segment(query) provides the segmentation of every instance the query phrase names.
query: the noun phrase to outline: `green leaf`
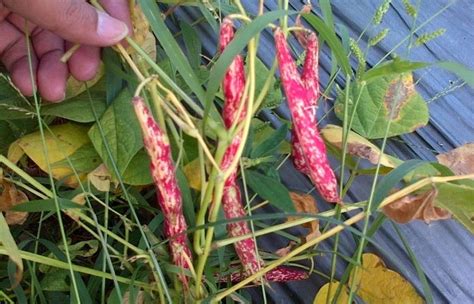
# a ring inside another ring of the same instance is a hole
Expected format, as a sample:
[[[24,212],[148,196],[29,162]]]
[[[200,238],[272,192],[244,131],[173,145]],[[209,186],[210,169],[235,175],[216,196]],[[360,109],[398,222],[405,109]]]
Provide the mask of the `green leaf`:
[[[445,62],[440,62],[436,63],[436,65],[447,70],[456,74],[468,84],[469,86],[474,87],[474,70],[469,69],[463,65],[455,62],[451,62],[443,61]]]
[[[91,142],[85,144],[79,148],[71,155],[68,158],[51,164],[52,168],[57,167],[69,166],[69,162],[71,163],[73,168],[79,173],[87,172],[87,173],[92,171],[100,165],[101,159]]]
[[[374,212],[378,207],[384,198],[388,196],[391,189],[395,187],[407,174],[419,167],[427,163],[426,161],[418,160],[408,160],[394,169],[388,174],[377,184],[371,207],[371,211]]]
[[[176,176],[178,181],[182,196],[183,204],[183,210],[186,220],[187,224],[191,227],[195,227],[196,225],[195,220],[196,216],[195,212],[195,208],[191,193],[190,187],[186,178],[182,170],[178,168],[176,171]]]
[[[151,175],[150,168],[150,159],[147,153],[144,149],[141,149],[132,159],[129,164],[127,168],[123,174],[123,179],[124,183],[132,185],[147,185],[153,182]]]
[[[8,225],[4,217],[2,212],[0,212],[0,243],[5,250],[7,254],[10,259],[16,266],[15,285],[21,281],[23,274],[23,265],[20,252],[11,233]]]
[[[153,0],[140,0],[139,2],[145,15],[146,16],[155,35],[168,56],[187,84],[198,98],[199,100],[204,101],[205,93],[197,77],[183,52],[162,18],[160,9]]]
[[[195,29],[185,21],[181,21],[180,26],[184,41],[186,48],[187,58],[188,56],[190,64],[194,70],[199,67],[201,61],[201,57],[202,43]]]
[[[282,94],[280,87],[280,83],[273,75],[270,82],[270,87],[266,96],[261,106],[261,108],[273,109],[277,107],[281,104],[283,99]],[[261,60],[257,58],[255,62],[255,72],[257,76],[255,83],[255,91],[257,94],[262,91],[270,71]]]
[[[133,107],[131,103],[131,94],[125,89],[119,95],[110,106],[96,124],[93,125],[88,134],[96,150],[111,173],[115,175],[114,166],[116,166],[119,174],[123,175],[131,160],[143,146],[141,130],[135,115]]]
[[[386,62],[386,63],[377,66],[371,69],[364,73],[361,79],[365,81],[368,81],[381,76],[397,75],[400,74],[413,71],[414,70],[426,67],[430,65],[429,63],[421,62],[414,62],[397,59]]]
[[[320,6],[323,13],[323,17],[326,23],[334,33],[336,32],[334,26],[334,20],[332,11],[331,6],[330,0],[320,0],[319,3]]]
[[[257,158],[261,157],[270,156],[277,152],[279,148],[281,143],[285,140],[286,136],[288,133],[288,128],[286,124],[283,124],[267,138],[262,142],[257,140],[257,146],[253,150],[251,154],[251,158]]]
[[[360,97],[354,117],[352,129],[364,137],[371,139],[384,137],[389,122],[391,119],[390,129],[388,133],[389,137],[411,132],[420,127],[424,126],[428,123],[429,115],[427,104],[414,88],[413,79],[410,73],[376,77],[367,82],[356,82],[351,84],[348,108],[349,116],[352,114],[354,105]],[[345,91],[341,91],[336,101],[335,108],[335,112],[338,118],[343,120],[344,114]]]
[[[113,101],[119,94],[123,87],[123,79],[122,75],[123,73],[121,63],[121,59],[119,54],[111,48],[104,48],[102,51],[102,56],[104,63],[105,77],[106,89],[105,87],[106,95],[106,104],[110,105]],[[102,114],[98,114],[99,116]]]
[[[218,33],[219,31],[219,24],[218,24],[210,10],[203,4],[201,3],[199,3],[197,4],[201,13],[207,22],[214,32],[214,33]]]
[[[246,170],[245,175],[246,181],[249,187],[262,198],[269,201],[271,204],[285,212],[297,212],[291,199],[287,188],[283,185],[276,179],[263,175],[255,171],[250,170]]]
[[[12,130],[11,126],[9,121],[0,121],[0,154],[5,154],[8,150],[9,145],[16,140],[16,137]]]
[[[444,184],[437,184],[438,194],[435,200],[435,205],[441,207],[450,211],[458,221],[466,227],[470,232],[474,234],[474,206],[473,202],[474,194],[474,187],[463,184],[442,183]]]
[[[466,82],[470,86],[474,87],[474,71],[461,64],[455,62],[451,62],[445,61],[433,63],[421,62],[413,62],[405,60],[398,59],[394,59],[383,64],[377,66],[373,68],[368,71],[362,76],[362,80],[368,81],[372,79],[380,76],[384,76],[409,72],[414,70],[431,66],[437,66],[447,70],[455,74]]]
[[[22,119],[34,116],[35,114],[35,110],[25,97],[20,94],[13,85],[8,77],[0,73],[0,120],[5,120]]]
[[[348,58],[348,56],[345,52],[341,42],[336,35],[335,31],[327,26],[323,20],[315,15],[309,14],[303,14],[303,16],[308,22],[312,27],[316,29],[319,35],[320,39],[325,40],[328,45],[336,58],[343,71],[345,75],[352,75],[352,70]]]
[[[46,273],[41,281],[41,286],[44,291],[55,291],[68,292],[70,289],[70,284],[67,282],[71,273],[67,270],[59,269],[52,269]]]
[[[16,205],[10,210],[25,212],[37,212],[52,211],[56,211],[55,199],[47,199],[45,200],[34,200]],[[60,210],[79,208],[84,208],[84,206],[76,203],[70,200],[57,197],[58,202]]]
[[[38,123],[36,118],[30,118],[26,119],[4,120],[0,120],[0,154],[4,154],[8,151],[9,145],[17,139],[21,137],[26,134],[31,133],[37,129]]]
[[[423,178],[435,176],[450,176],[455,175],[450,168],[438,163],[435,162],[431,163],[427,163],[415,169],[408,174],[403,178],[406,183],[412,183],[417,181]]]
[[[99,118],[105,111],[107,106],[105,96],[106,96],[105,81],[101,80],[94,86],[87,91],[83,92],[77,96],[71,98],[60,103],[50,104],[42,106],[41,111],[42,115],[49,115],[64,118],[73,121],[84,123],[94,122],[95,120],[94,109]]]
[[[251,135],[250,139],[247,144],[250,146],[251,144],[251,150],[258,149],[265,149],[264,147],[258,148],[259,144],[266,141],[270,138],[275,135],[275,129],[272,127],[270,122],[264,122],[257,118],[254,118],[251,123]],[[287,141],[281,141],[278,148],[278,153],[283,154],[287,154],[291,153],[291,144]],[[283,121],[286,126],[290,123]],[[257,151],[258,152],[252,152],[249,154],[256,153],[261,153]]]

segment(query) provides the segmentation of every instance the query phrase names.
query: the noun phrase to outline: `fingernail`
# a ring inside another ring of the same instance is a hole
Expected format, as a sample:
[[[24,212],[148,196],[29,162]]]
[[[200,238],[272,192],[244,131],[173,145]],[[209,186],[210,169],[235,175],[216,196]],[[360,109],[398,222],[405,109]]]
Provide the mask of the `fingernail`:
[[[128,28],[126,24],[114,18],[103,12],[98,11],[98,17],[97,34],[103,38],[104,40],[108,41],[112,44],[116,43],[120,41],[128,35]]]

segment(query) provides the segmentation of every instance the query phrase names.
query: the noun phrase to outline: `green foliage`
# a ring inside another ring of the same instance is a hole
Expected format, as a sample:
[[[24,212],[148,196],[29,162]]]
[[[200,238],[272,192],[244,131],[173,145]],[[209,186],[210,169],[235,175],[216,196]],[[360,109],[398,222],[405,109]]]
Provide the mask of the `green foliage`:
[[[297,212],[290,197],[288,189],[277,179],[264,175],[252,170],[246,170],[245,175],[246,181],[249,187],[262,198],[269,201],[271,204],[285,212]]]
[[[304,15],[304,17],[309,24],[318,32],[318,36],[320,39],[324,39],[333,52],[338,64],[342,69],[344,75],[352,75],[352,70],[347,56],[342,45],[335,32],[325,24],[323,20],[316,16],[307,14],[309,15]]]
[[[372,38],[369,41],[369,46],[374,46],[376,45],[386,37],[389,31],[389,28],[385,28],[377,34]]]
[[[143,146],[141,132],[131,104],[131,95],[127,90],[123,90],[117,98],[112,104],[104,113],[100,119],[92,127],[89,132],[89,136],[96,150],[104,162],[111,173],[114,174],[113,166],[116,166],[119,174],[123,174],[133,158]]]
[[[416,7],[412,4],[411,4],[410,0],[402,0],[405,10],[407,13],[409,15],[414,18],[416,18],[418,14]]]
[[[372,23],[375,25],[379,25],[382,21],[383,18],[388,11],[390,7],[391,0],[384,0],[384,2],[380,5],[376,11],[374,16],[372,20]]]
[[[260,59],[257,59],[255,63],[255,68],[257,76],[255,86],[256,86],[255,91],[258,93],[260,93],[264,87],[268,76],[272,77],[271,78],[269,86],[269,90],[261,106],[261,108],[273,109],[278,107],[282,102],[283,97],[282,94],[279,81],[273,76],[269,75],[270,71]]]
[[[362,74],[365,70],[366,68],[366,64],[365,57],[362,50],[360,48],[358,44],[354,39],[350,38],[349,40],[349,44],[351,52],[353,53],[358,62],[358,64],[357,75],[358,75]]]
[[[421,35],[416,39],[415,44],[415,45],[419,46],[420,45],[425,44],[431,41],[432,40],[437,38],[445,34],[447,29],[441,28],[433,32],[429,33],[425,33]]]
[[[446,31],[446,29],[445,28],[441,28],[429,33],[425,33],[421,35],[416,39],[415,44],[417,46],[425,44],[432,40],[437,38],[443,35]]]
[[[4,120],[23,119],[28,118],[34,116],[33,109],[29,101],[18,92],[11,82],[9,78],[3,74],[0,73],[0,120]]]
[[[104,97],[106,89],[105,88],[105,80],[104,78],[91,88],[74,97],[70,98],[60,103],[48,104],[41,108],[41,113],[44,115],[49,115],[66,119],[82,123],[87,123],[94,122],[96,118],[101,116],[105,111],[107,107],[106,99]]]
[[[15,211],[28,212],[30,213],[35,212],[42,212],[49,211],[53,212],[56,211],[56,204],[54,199],[49,199],[45,200],[36,200],[30,201],[26,203],[19,204],[11,209]],[[68,209],[80,209],[85,207],[70,200],[58,197],[57,201],[59,205],[59,209],[63,210]]]
[[[225,217],[218,198],[223,185],[222,174],[209,159],[209,154],[219,163],[228,143],[220,112],[223,97],[219,89],[225,72],[236,54],[247,55],[247,76],[251,62],[255,63],[255,96],[268,89],[255,114],[268,113],[276,120],[271,123],[252,118],[246,143],[237,173],[239,181],[245,182],[241,205],[252,210],[245,220],[257,238],[272,232],[304,249],[288,259],[258,250],[266,266],[290,262],[295,266],[309,258],[326,259],[318,245],[321,239],[308,235],[304,240],[290,228],[301,225],[286,219],[297,212],[287,186],[281,182],[278,168],[291,162],[291,144],[286,140],[292,123],[279,116],[278,108],[283,100],[279,78],[258,59],[249,57],[253,54],[249,42],[260,37],[270,24],[283,26],[286,17],[298,13],[284,9],[284,0],[278,9],[236,21],[237,31],[234,39],[223,53],[211,58],[202,56],[202,44],[196,25],[202,23],[218,33],[220,16],[242,13],[234,1],[158,1],[169,5],[166,17],[154,0],[138,0],[146,17],[139,20],[146,30],[147,21],[157,39],[159,59],[144,57],[144,52],[130,40],[128,49],[144,77],[157,74],[159,83],[171,90],[185,107],[183,111],[167,100],[154,100],[149,90],[155,83],[148,83],[141,92],[155,114],[161,113],[165,116],[178,185],[183,199],[183,211],[188,227],[186,233],[193,252],[193,271],[185,270],[190,282],[189,290],[184,291],[176,275],[183,271],[171,263],[164,223],[165,210],[160,210],[150,171],[150,159],[143,146],[141,133],[131,102],[132,94],[140,80],[115,47],[102,50],[106,76],[95,85],[75,84],[87,90],[58,104],[41,104],[38,117],[30,99],[19,94],[6,76],[0,74],[0,152],[5,155],[12,142],[29,134],[20,146],[29,151],[15,163],[0,154],[0,182],[12,183],[32,201],[17,204],[11,211],[31,212],[24,226],[8,226],[5,219],[9,214],[0,208],[0,255],[8,258],[0,259],[0,297],[20,302],[65,302],[70,301],[124,303],[146,302],[225,301],[221,296],[230,290],[229,301],[249,301],[245,289],[233,290],[237,283],[218,282],[219,276],[240,273],[241,269],[232,245],[235,241],[226,228],[228,221]],[[341,255],[338,234],[335,239],[333,267],[339,258],[350,262],[340,286],[348,286],[349,274],[360,262],[360,254],[386,218],[379,211],[380,204],[397,189],[424,183],[408,195],[433,187],[437,189],[436,206],[449,210],[457,220],[474,233],[474,211],[469,201],[474,194],[474,184],[470,181],[435,182],[430,177],[452,177],[453,171],[439,164],[415,160],[402,161],[385,153],[387,137],[408,133],[426,124],[429,118],[427,104],[416,91],[411,72],[423,68],[442,68],[454,73],[468,85],[474,85],[474,71],[453,62],[416,62],[398,58],[377,64],[368,69],[369,61],[365,56],[394,29],[379,27],[390,8],[391,0],[383,0],[365,29],[374,35],[363,50],[357,42],[366,38],[366,30],[357,38],[351,39],[346,25],[335,23],[330,0],[320,0],[315,10],[322,12],[322,18],[312,13],[302,15],[312,30],[317,31],[321,49],[332,52],[329,82],[322,78],[321,84],[330,103],[335,99],[335,115],[344,122],[343,127],[327,126],[321,130],[329,152],[334,159],[343,161],[344,195],[360,177],[374,180],[373,187],[365,189],[369,200],[339,206],[319,214],[297,217],[299,221],[317,218],[328,223],[320,229],[325,238],[333,237],[331,226],[341,224],[343,212],[351,220],[358,211],[364,223],[363,229],[341,226],[343,230],[351,232],[360,245],[353,257]],[[115,184],[108,190],[97,190],[94,183],[83,174],[80,185],[65,182],[71,171],[48,178],[46,164],[54,168],[71,166],[78,173],[89,173],[103,163],[107,166],[103,178]],[[197,127],[193,132],[202,136],[202,142],[184,133],[169,114],[170,110],[182,119],[186,113]],[[416,41],[409,35],[382,58],[388,57],[409,39],[409,46],[423,44],[443,34],[443,29],[421,35]],[[174,5],[194,5],[202,14],[194,20],[183,20],[174,13]],[[63,130],[70,135],[64,140],[64,147],[75,146],[64,156],[66,149],[53,149],[51,131]],[[401,238],[415,266],[429,300],[431,296],[423,271],[408,243]],[[259,198],[282,211],[276,214],[261,214]],[[416,19],[419,13],[410,0],[402,0],[407,14]],[[27,261],[23,280],[17,288],[8,289],[21,276],[23,262]],[[359,64],[355,76],[349,56],[350,51]],[[201,296],[197,291],[196,281],[203,282]],[[336,77],[340,86],[345,90],[333,90]],[[181,31],[176,33],[167,28],[170,23]],[[0,183],[0,207],[5,197]],[[335,279],[335,267],[331,268],[329,279]],[[421,23],[411,34],[418,33],[425,24]],[[39,123],[45,128],[44,132],[35,132]],[[262,44],[256,39],[255,45],[260,53]],[[44,157],[44,146],[49,150],[49,159]],[[64,216],[57,217],[57,203]],[[163,97],[165,91],[157,88],[158,94]],[[293,24],[288,21],[291,37]],[[285,223],[272,226],[276,220]],[[321,110],[330,108],[321,104]],[[197,280],[196,273],[204,276]]]
[[[356,82],[351,85],[350,92],[348,109],[349,113],[355,112],[352,129],[364,137],[371,139],[384,137],[387,126],[390,120],[390,129],[388,133],[389,137],[411,132],[427,124],[429,117],[428,108],[423,98],[415,91],[411,74],[405,73],[406,74],[384,76],[376,77],[367,82]],[[345,97],[345,93],[341,92],[336,102],[335,108],[335,112],[339,119],[343,120],[343,113]],[[357,108],[353,110],[354,105],[358,99],[364,102],[359,102]]]
[[[435,200],[435,204],[450,211],[458,221],[466,227],[470,232],[474,234],[474,206],[472,203],[472,199],[474,196],[474,184],[462,184],[444,183],[437,186],[438,194]]]

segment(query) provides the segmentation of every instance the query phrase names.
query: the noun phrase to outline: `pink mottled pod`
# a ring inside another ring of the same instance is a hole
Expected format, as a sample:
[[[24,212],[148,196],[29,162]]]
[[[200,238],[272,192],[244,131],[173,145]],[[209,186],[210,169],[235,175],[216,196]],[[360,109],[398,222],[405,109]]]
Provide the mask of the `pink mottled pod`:
[[[169,238],[169,248],[173,261],[175,265],[184,269],[189,269],[188,261],[192,260],[191,252],[188,246],[187,233],[187,225],[183,214],[182,199],[175,173],[175,168],[173,163],[170,145],[167,135],[161,130],[141,97],[133,97],[133,103],[134,109],[142,130],[144,145],[150,157],[151,161],[150,169],[157,191],[158,202],[164,216],[164,235]],[[178,276],[185,286],[187,286],[187,277],[183,274]]]
[[[315,116],[316,114],[317,104],[320,96],[318,62],[319,61],[318,54],[318,40],[315,32],[305,36],[306,54],[303,66],[303,70],[301,78],[307,90],[309,103],[307,105],[307,110],[312,111]],[[296,169],[304,174],[309,175],[309,171],[305,159],[304,154],[295,131],[293,129],[292,134],[292,158]]]
[[[226,128],[230,128],[235,123],[242,121],[246,112],[245,100],[242,99],[245,87],[245,72],[243,58],[238,54],[233,60],[226,72],[222,84],[224,95],[223,117]],[[222,200],[222,205],[226,219],[245,217],[246,213],[242,205],[240,189],[237,183],[237,171],[234,171],[225,182]],[[246,276],[250,275],[258,271],[263,263],[258,257],[255,242],[253,238],[249,238],[244,240],[236,242],[234,247],[243,267],[244,272]],[[234,35],[234,27],[231,19],[225,18],[222,23],[220,33],[219,49],[222,52],[232,40]],[[237,134],[232,141],[225,153],[220,167],[225,170],[230,166],[234,159],[241,142],[241,134]],[[249,234],[251,231],[248,225],[245,221],[240,221],[227,224],[227,230],[230,236],[233,237]],[[241,108],[240,116],[238,113]]]
[[[292,133],[291,143],[292,149],[291,154],[292,152],[292,157],[293,163],[296,169],[304,174],[309,175],[309,171],[306,162],[305,158],[304,153],[300,144],[295,130],[293,129],[291,133]]]
[[[338,192],[338,184],[334,173],[329,164],[327,157],[326,148],[318,130],[316,116],[312,111],[308,111],[307,108],[311,103],[311,98],[314,94],[309,92],[305,84],[298,73],[296,65],[288,49],[286,39],[281,29],[277,28],[274,34],[281,79],[291,114],[294,128],[308,170],[309,176],[324,199],[329,202],[340,202],[340,198]]]
[[[309,273],[306,271],[292,267],[284,266],[280,266],[271,270],[265,274],[265,280],[271,282],[279,282],[298,281],[305,280],[309,278]],[[242,281],[246,277],[242,275],[242,274],[238,272],[234,272],[228,277],[220,277],[219,280],[221,282],[225,282],[229,281],[235,283]]]
[[[241,55],[237,55],[233,60],[226,72],[222,83],[225,99],[223,111],[223,117],[226,128],[230,128],[236,120],[240,121],[246,116],[246,107],[243,106],[239,117],[236,117],[240,106],[243,101],[241,100],[244,92],[245,84],[245,71],[243,59]],[[219,46],[221,52],[224,50],[234,37],[234,29],[232,20],[226,17],[221,24]]]
[[[319,66],[319,54],[318,39],[315,33],[313,32],[307,35],[307,39],[305,60],[303,65],[303,69],[301,77],[302,81],[308,92],[309,106],[317,107],[317,103],[320,96],[319,77],[318,64]]]

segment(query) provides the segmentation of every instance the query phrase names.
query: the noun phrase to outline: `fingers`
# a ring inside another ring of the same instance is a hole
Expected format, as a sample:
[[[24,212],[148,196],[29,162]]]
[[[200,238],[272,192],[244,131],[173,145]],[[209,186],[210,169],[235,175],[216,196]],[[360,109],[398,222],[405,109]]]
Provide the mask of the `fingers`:
[[[127,0],[100,0],[101,4],[104,8],[111,16],[120,20],[124,22],[127,26],[130,34],[133,33],[132,21],[130,16],[130,12],[128,2]]]
[[[100,63],[100,50],[98,47],[86,46],[83,45],[75,52],[68,62],[69,70],[73,77],[80,81],[87,81],[92,79],[96,74],[98,70]],[[69,45],[70,48],[73,45]]]
[[[97,46],[107,46],[115,44],[122,40],[128,33],[127,25],[123,22],[110,16],[106,13],[100,12],[83,0],[44,0],[40,1],[14,0],[3,0],[4,5],[10,10],[24,17],[30,21],[43,28],[52,31],[66,40],[78,43]],[[111,4],[106,1],[107,5],[111,7],[116,14],[120,14],[123,9],[115,4]],[[126,1],[120,0],[121,3]]]
[[[37,73],[37,83],[40,95],[45,99],[49,101],[55,102],[63,100],[65,96],[66,87],[66,83],[68,75],[68,68],[66,64],[61,62],[60,59],[64,52],[64,41],[58,36],[47,30],[38,29],[33,32],[31,39],[37,55],[39,59],[39,63]]]
[[[8,22],[4,21],[0,23],[0,44],[0,57],[3,63],[9,72],[13,82],[24,95],[29,96],[33,95],[34,89],[32,78],[36,77],[37,60],[34,51],[31,47],[28,49],[26,42],[24,38],[24,34],[19,31],[11,24]],[[32,73],[30,73],[29,52],[31,57],[31,63]]]

